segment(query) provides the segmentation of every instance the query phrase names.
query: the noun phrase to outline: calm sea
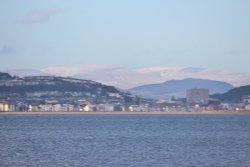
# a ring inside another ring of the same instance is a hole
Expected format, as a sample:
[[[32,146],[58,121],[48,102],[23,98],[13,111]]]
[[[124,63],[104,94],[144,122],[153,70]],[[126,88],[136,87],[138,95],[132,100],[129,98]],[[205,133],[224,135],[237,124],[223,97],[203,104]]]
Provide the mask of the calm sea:
[[[0,115],[0,167],[7,167],[90,167],[250,167],[250,115]]]

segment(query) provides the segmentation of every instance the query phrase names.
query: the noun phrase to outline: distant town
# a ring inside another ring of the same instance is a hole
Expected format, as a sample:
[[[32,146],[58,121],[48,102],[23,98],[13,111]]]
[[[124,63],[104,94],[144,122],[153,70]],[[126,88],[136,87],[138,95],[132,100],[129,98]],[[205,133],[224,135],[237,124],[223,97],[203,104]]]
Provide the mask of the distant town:
[[[94,81],[70,78],[49,76],[36,76],[24,77],[12,76],[7,73],[0,73],[0,111],[3,112],[192,112],[215,111],[235,111],[239,112],[246,111],[250,111],[250,86],[235,88],[223,94],[210,95],[210,89],[201,88],[186,89],[186,96],[182,98],[174,97],[174,96],[168,99],[159,100],[143,97],[143,98],[126,91],[119,90],[112,86],[108,86]],[[237,98],[232,98],[233,96]]]

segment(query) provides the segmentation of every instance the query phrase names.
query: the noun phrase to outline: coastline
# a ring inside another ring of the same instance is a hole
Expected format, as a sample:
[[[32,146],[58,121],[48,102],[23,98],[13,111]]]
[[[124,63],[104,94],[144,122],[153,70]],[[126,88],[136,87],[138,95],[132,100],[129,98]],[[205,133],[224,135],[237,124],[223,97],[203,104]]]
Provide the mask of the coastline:
[[[181,111],[169,112],[160,112],[156,111],[158,112],[0,112],[0,115],[55,115],[53,114],[58,115],[93,115],[97,114],[104,115],[112,115],[110,114],[119,115],[136,115],[140,114],[145,115],[162,115],[160,114],[167,115],[177,115],[181,114],[185,115],[185,114],[189,115],[198,114],[250,114],[250,111],[210,111],[192,112],[185,112]]]

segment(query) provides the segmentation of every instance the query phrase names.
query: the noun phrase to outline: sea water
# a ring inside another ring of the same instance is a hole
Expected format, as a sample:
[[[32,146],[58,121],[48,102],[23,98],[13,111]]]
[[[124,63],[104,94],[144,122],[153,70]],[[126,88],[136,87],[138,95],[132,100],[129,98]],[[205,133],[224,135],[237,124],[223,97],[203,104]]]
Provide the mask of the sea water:
[[[196,167],[250,167],[250,115],[0,115],[0,166],[5,167],[92,167]]]

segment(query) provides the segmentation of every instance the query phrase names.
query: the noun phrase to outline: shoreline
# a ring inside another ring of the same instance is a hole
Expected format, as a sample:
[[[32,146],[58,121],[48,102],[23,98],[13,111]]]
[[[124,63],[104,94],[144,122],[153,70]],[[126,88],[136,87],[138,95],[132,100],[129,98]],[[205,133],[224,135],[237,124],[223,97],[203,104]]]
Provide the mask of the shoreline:
[[[116,115],[153,115],[177,115],[181,114],[185,115],[202,114],[250,114],[250,111],[210,111],[194,112],[190,112],[177,111],[173,112],[0,112],[0,115],[113,115],[111,114]]]

